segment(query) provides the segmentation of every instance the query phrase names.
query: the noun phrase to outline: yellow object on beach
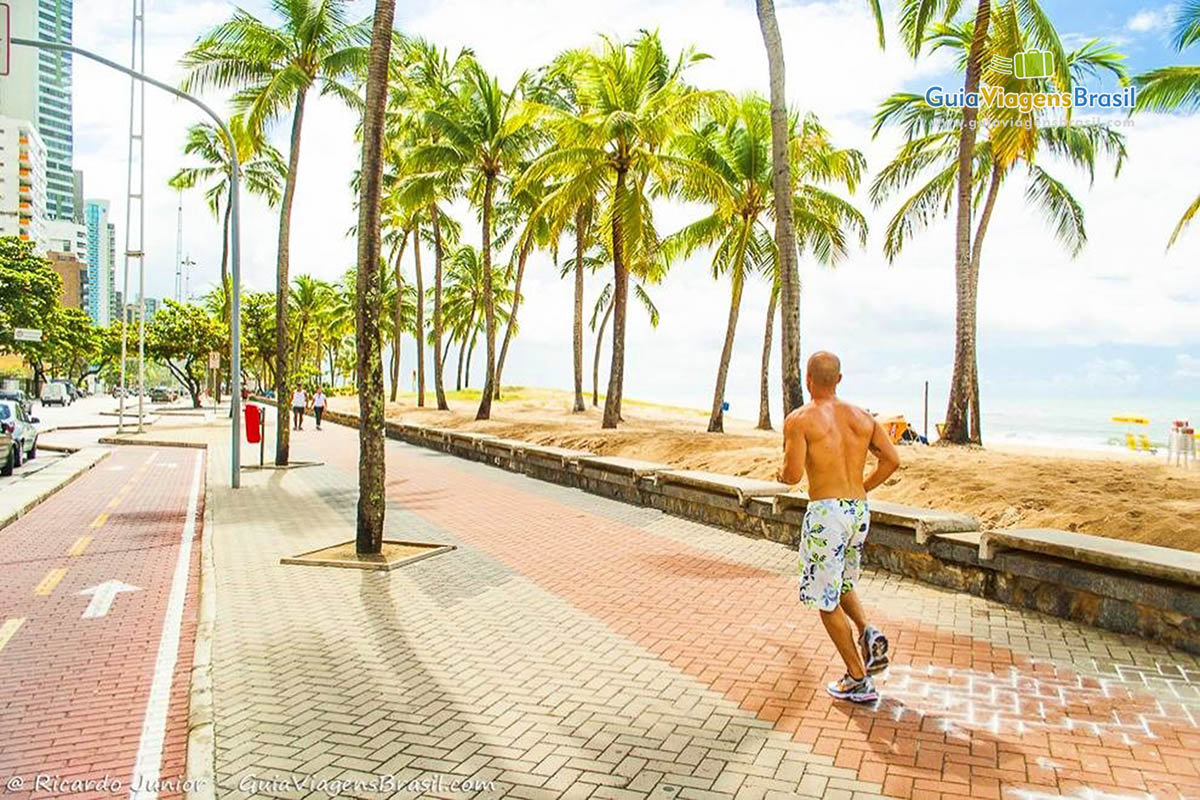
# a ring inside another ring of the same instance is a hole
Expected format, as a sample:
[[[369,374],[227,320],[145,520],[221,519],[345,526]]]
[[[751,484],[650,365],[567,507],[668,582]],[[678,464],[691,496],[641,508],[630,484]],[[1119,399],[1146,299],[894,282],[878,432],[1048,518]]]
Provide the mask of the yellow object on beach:
[[[1151,421],[1147,418],[1139,416],[1125,415],[1119,415],[1111,418],[1113,422],[1141,425],[1149,425]]]

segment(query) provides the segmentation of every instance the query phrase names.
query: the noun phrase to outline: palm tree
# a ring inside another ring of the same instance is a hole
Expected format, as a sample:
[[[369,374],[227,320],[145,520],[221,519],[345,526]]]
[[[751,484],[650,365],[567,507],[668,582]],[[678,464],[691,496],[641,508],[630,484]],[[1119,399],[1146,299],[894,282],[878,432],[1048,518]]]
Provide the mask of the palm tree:
[[[524,183],[518,191],[510,186],[506,201],[500,204],[497,210],[497,219],[501,229],[497,237],[497,243],[503,245],[509,238],[516,237],[504,279],[504,286],[512,285],[512,305],[502,344],[500,348],[495,371],[494,399],[500,399],[503,371],[511,343],[518,330],[517,316],[523,297],[521,292],[528,256],[535,247],[552,246],[551,227],[545,218],[535,213],[547,191],[545,185],[534,183]]]
[[[1134,82],[1139,90],[1135,111],[1165,111],[1170,110],[1193,111],[1200,109],[1200,65],[1179,65],[1155,69],[1135,77]],[[1190,0],[1178,8],[1172,43],[1176,50],[1181,52],[1200,41],[1200,0]],[[1200,194],[1187,208],[1175,227],[1168,242],[1167,248],[1172,247],[1184,231],[1200,212]]]
[[[430,242],[434,255],[434,278],[431,344],[434,351],[434,387],[438,410],[448,410],[442,375],[443,327],[442,298],[444,254],[456,251],[460,232],[459,225],[442,211],[442,205],[456,199],[461,188],[456,176],[443,171],[436,164],[431,171],[419,172],[408,158],[413,149],[422,144],[435,144],[440,140],[437,132],[425,123],[424,112],[443,106],[466,66],[474,58],[469,50],[464,49],[452,60],[446,52],[424,39],[413,38],[404,40],[403,68],[395,78],[389,104],[390,140],[403,142],[403,148],[397,155],[404,167],[396,172],[402,176],[396,189],[404,206],[411,209],[419,207],[426,209],[431,233]]]
[[[214,313],[225,332],[225,341],[222,350],[225,362],[229,364],[231,341],[231,302],[228,266],[230,225],[232,205],[228,202],[231,169],[230,144],[216,126],[210,123],[200,123],[189,127],[183,153],[203,161],[202,166],[183,167],[167,182],[171,187],[181,191],[208,182],[204,196],[213,215],[222,221],[222,242],[219,286],[223,291],[223,301]],[[257,140],[248,133],[242,116],[234,116],[227,123],[235,143],[241,171],[239,177],[249,192],[264,197],[271,208],[277,206],[287,177],[285,164],[278,150],[265,141]],[[221,379],[219,374],[216,383],[219,398]]]
[[[982,443],[975,348],[977,288],[982,249],[999,193],[1006,181],[1019,167],[1025,172],[1027,206],[1038,208],[1073,257],[1087,243],[1083,209],[1066,186],[1038,163],[1038,156],[1048,153],[1066,161],[1093,177],[1098,156],[1113,157],[1117,175],[1126,155],[1123,135],[1101,124],[1038,125],[1036,116],[1022,117],[1017,110],[989,108],[984,109],[986,137],[974,144],[969,197],[977,216],[957,322],[965,331],[967,399],[965,424],[974,443]],[[907,140],[897,155],[874,180],[870,193],[875,204],[919,181],[915,193],[905,200],[889,223],[884,240],[884,254],[893,261],[916,230],[949,210],[953,202],[960,172],[958,148],[966,116],[964,109],[934,109],[920,95],[901,93],[887,99],[876,114],[875,133],[889,123],[903,127]],[[989,72],[988,82],[1012,91],[1069,91],[1071,83],[1103,69],[1124,80],[1123,57],[1111,48],[1092,41],[1065,55],[1061,63],[1068,79],[1021,79]],[[1019,52],[1029,46],[1017,3],[1011,1],[993,10],[993,35],[983,57],[989,60],[992,52]],[[934,48],[953,48],[960,54],[959,66],[966,69],[975,37],[972,23],[936,26],[931,37]]]
[[[722,93],[697,91],[683,83],[683,72],[704,56],[688,49],[672,63],[656,33],[645,32],[628,45],[604,38],[598,51],[577,51],[571,56],[578,61],[574,73],[583,113],[579,115],[543,109],[557,144],[534,161],[522,180],[557,179],[558,185],[547,197],[540,212],[559,219],[572,215],[595,197],[602,197],[603,216],[600,223],[609,239],[614,270],[613,352],[602,427],[615,428],[620,420],[624,373],[626,312],[631,270],[646,270],[662,258],[650,202],[650,192],[663,178],[685,172],[694,165],[666,151],[672,139],[702,112],[725,99]]]
[[[666,250],[669,260],[688,257],[700,248],[713,248],[712,270],[715,277],[728,273],[731,280],[731,302],[708,428],[709,432],[722,432],[725,388],[733,348],[745,279],[754,272],[777,273],[775,245],[762,219],[774,206],[769,103],[758,95],[748,94],[726,113],[702,123],[677,139],[674,146],[681,156],[703,167],[684,175],[678,185],[684,197],[711,205],[711,213],[668,238]],[[845,255],[844,223],[858,230],[860,239],[865,245],[866,225],[860,213],[839,198],[806,182],[837,181],[853,192],[865,167],[865,159],[859,151],[834,149],[825,130],[810,116],[800,131],[794,117],[789,124],[790,175],[792,182],[794,224],[810,237],[823,235],[820,243],[831,260]]]
[[[783,302],[782,323],[782,367],[783,411],[785,415],[803,404],[803,390],[800,378],[800,342],[799,311],[800,289],[796,256],[797,241],[794,227],[788,151],[789,133],[785,78],[784,50],[777,22],[773,0],[756,0],[756,10],[768,58],[772,144],[772,162],[776,250],[778,254],[779,292]],[[885,44],[883,19],[879,0],[869,0],[876,24],[880,48]],[[905,0],[923,5],[958,4],[959,0]]]
[[[976,355],[975,282],[972,278],[971,215],[976,178],[974,173],[979,107],[967,105],[961,113],[961,127],[957,134],[954,205],[955,209],[956,336],[954,368],[942,440],[955,443],[980,442],[980,432],[971,429],[969,417],[978,417],[978,411],[971,406],[977,394],[974,377],[977,372]],[[1021,20],[1027,47],[1052,51],[1055,69],[1052,82],[1058,92],[1070,83],[1066,65],[1066,54],[1056,31],[1037,0],[1004,0],[1001,16]],[[961,0],[903,0],[900,11],[902,35],[909,53],[916,59],[928,38],[952,21],[962,6]],[[992,54],[1009,56],[1018,51],[1004,51],[989,44],[989,29],[994,17],[992,0],[978,0],[975,8],[964,62],[964,92],[969,96],[978,92],[985,68]]]
[[[376,0],[366,82],[359,200],[356,326],[360,444],[356,550],[359,555],[381,553],[385,509],[384,394],[381,354],[382,273],[380,213],[384,163],[383,144],[395,0]]]
[[[593,363],[593,381],[592,406],[598,406],[599,367],[605,329],[612,315],[614,302],[613,285],[610,281],[601,291],[594,306],[589,325],[590,330],[596,332]],[[660,320],[659,311],[642,283],[635,280],[633,287],[634,296],[644,308],[648,316],[651,327],[657,328]],[[600,325],[597,331],[597,319],[600,319]]]
[[[265,128],[291,110],[292,118],[287,174],[281,201],[276,273],[276,395],[281,398],[286,390],[289,339],[287,329],[287,303],[291,212],[297,179],[305,101],[311,88],[340,98],[356,109],[362,101],[346,80],[367,70],[370,19],[352,25],[345,20],[349,0],[271,0],[277,21],[264,21],[243,10],[237,10],[231,18],[202,35],[181,61],[188,72],[183,82],[184,90],[235,89],[233,108],[245,117],[247,130],[254,139],[261,139]],[[276,465],[288,464],[289,430],[286,404],[277,404]]]
[[[522,108],[520,97],[522,78],[515,89],[505,93],[494,77],[488,75],[474,59],[468,59],[450,92],[437,107],[424,112],[424,121],[437,140],[416,146],[410,156],[415,169],[425,172],[439,172],[465,184],[467,194],[481,214],[484,289],[482,307],[486,326],[487,376],[476,419],[488,419],[495,387],[496,350],[495,346],[496,320],[492,263],[493,210],[496,192],[503,177],[514,169],[526,154],[533,137],[530,113]]]
[[[305,274],[294,277],[289,295],[289,323],[295,330],[295,337],[291,347],[292,359],[289,365],[289,375],[298,371],[305,362],[305,347],[309,343],[311,334],[321,328],[332,300],[332,287],[326,282]],[[317,347],[316,354],[319,363],[321,352]]]
[[[486,323],[483,315],[484,299],[486,289],[485,264],[481,252],[472,245],[467,244],[459,247],[448,260],[447,278],[444,303],[445,321],[451,335],[442,358],[447,356],[451,343],[459,343],[456,389],[460,390],[469,384],[469,369],[474,346],[481,331],[486,335]],[[503,281],[504,267],[492,266],[492,281],[497,319],[501,324],[508,320],[513,294]]]

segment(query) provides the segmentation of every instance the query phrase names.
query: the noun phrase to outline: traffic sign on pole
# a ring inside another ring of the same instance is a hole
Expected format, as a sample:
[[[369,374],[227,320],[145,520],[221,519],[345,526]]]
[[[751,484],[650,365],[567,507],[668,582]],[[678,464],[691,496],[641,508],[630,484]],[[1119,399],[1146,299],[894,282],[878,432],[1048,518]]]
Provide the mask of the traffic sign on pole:
[[[36,329],[14,328],[13,334],[15,341],[38,342],[42,342],[42,330]]]

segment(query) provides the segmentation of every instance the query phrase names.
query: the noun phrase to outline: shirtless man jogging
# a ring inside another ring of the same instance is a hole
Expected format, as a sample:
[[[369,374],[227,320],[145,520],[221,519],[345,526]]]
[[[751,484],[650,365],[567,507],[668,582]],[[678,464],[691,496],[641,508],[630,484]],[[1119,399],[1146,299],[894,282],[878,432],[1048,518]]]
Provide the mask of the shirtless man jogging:
[[[827,686],[828,693],[836,698],[869,704],[878,698],[871,676],[885,669],[889,663],[887,639],[867,622],[865,612],[853,588],[860,575],[862,552],[870,521],[866,494],[884,482],[899,466],[899,455],[885,431],[871,415],[838,399],[835,389],[842,378],[840,360],[830,352],[818,352],[808,360],[806,384],[812,401],[788,414],[784,424],[784,462],[776,477],[782,482],[795,485],[808,473],[809,499],[802,530],[800,602],[818,609],[825,628],[846,665],[847,673],[841,680]],[[876,455],[878,464],[869,476],[863,477],[868,450]],[[846,617],[857,627],[857,641]]]

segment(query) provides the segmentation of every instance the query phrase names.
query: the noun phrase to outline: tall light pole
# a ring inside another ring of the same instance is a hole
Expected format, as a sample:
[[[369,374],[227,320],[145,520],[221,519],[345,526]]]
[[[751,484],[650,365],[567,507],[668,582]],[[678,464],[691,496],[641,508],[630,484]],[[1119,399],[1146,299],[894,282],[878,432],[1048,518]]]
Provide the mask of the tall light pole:
[[[235,489],[240,486],[241,389],[240,292],[240,168],[234,140],[223,119],[199,99],[164,82],[155,79],[84,49],[63,43],[13,37],[10,41],[14,45],[68,52],[89,59],[174,95],[195,105],[213,120],[230,144],[230,204],[231,222],[230,239],[232,294],[232,369],[231,484]]]

